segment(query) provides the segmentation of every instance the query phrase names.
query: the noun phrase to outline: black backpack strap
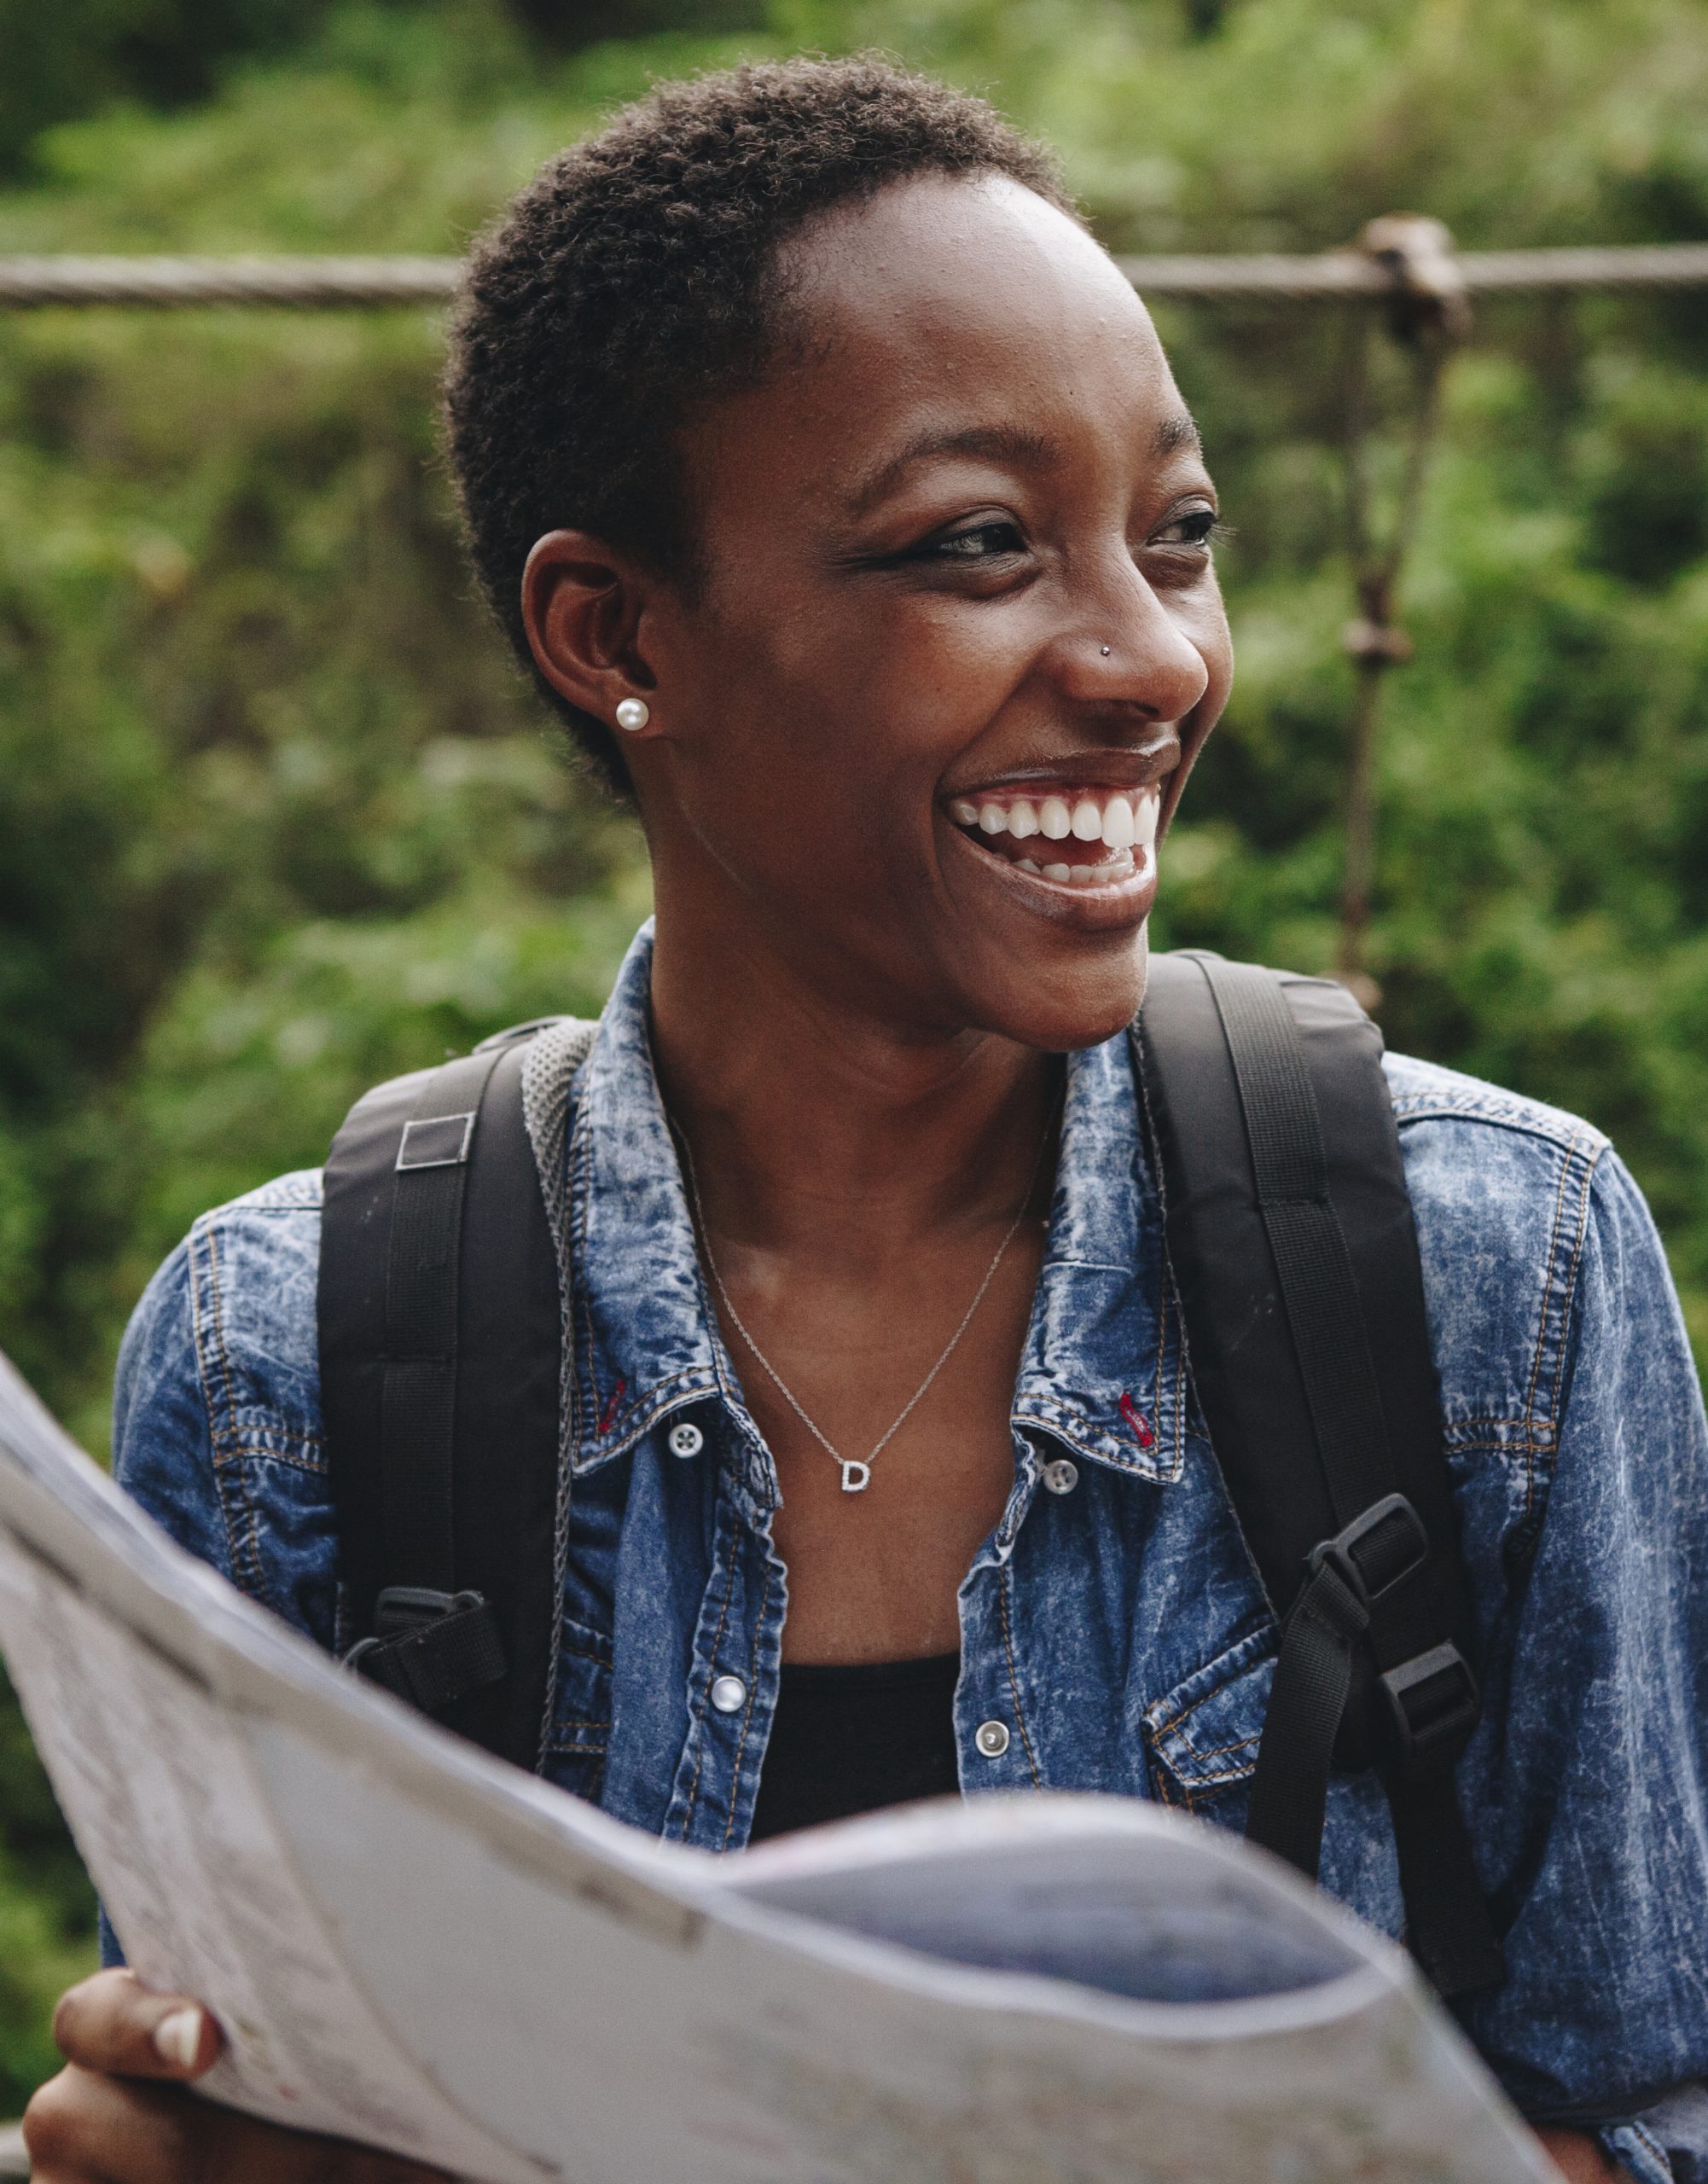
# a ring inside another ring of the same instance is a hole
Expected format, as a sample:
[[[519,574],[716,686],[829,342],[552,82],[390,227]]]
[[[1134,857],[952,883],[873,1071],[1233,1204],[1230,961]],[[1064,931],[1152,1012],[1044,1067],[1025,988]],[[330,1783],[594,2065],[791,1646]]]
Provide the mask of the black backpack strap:
[[[556,1629],[561,1307],[558,1263],[523,1109],[523,1068],[532,1024],[485,1043],[470,1056],[378,1087],[357,1103],[338,1135],[326,1165],[318,1292],[322,1405],[340,1537],[342,1608],[351,1667],[489,1749],[529,1768],[538,1764]]]
[[[1171,1264],[1180,1294],[1194,1384],[1236,1513],[1283,1633],[1252,1787],[1247,1835],[1316,1877],[1331,1763],[1380,1767],[1390,1800],[1413,1951],[1444,1995],[1462,1994],[1498,1982],[1503,1968],[1456,1797],[1452,1771],[1479,1716],[1479,1695],[1466,1658],[1469,1629],[1415,1235],[1378,1032],[1344,988],[1195,955],[1156,956],[1136,1031],[1147,1108],[1159,1160]]]

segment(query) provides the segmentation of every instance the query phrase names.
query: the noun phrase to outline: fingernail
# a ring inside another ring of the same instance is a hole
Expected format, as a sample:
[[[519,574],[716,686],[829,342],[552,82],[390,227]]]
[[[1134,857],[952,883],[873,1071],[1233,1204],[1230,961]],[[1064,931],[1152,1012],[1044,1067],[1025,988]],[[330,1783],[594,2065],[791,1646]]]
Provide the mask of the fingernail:
[[[171,2013],[158,2024],[153,2036],[157,2051],[167,2064],[187,2070],[195,2064],[201,2042],[203,2013],[200,2008],[189,2007]]]

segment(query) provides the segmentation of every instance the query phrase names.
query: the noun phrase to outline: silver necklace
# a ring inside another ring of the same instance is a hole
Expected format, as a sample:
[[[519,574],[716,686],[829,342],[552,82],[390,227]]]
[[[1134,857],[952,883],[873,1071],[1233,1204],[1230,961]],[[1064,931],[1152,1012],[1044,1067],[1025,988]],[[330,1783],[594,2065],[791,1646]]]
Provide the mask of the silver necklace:
[[[966,1333],[1024,1219],[1033,1196],[1055,1119],[1052,1108],[1020,1205],[992,1258],[974,1296],[950,1339],[915,1391],[863,1461],[845,1457],[810,1416],[749,1330],[731,1299],[713,1254],[700,1195],[691,1146],[675,1118],[667,1117],[684,1156],[696,1229],[707,1266],[723,1308],[746,1345],[794,1414],[839,1467],[842,1491],[861,1493],[869,1485],[873,1464],[922,1400]]]

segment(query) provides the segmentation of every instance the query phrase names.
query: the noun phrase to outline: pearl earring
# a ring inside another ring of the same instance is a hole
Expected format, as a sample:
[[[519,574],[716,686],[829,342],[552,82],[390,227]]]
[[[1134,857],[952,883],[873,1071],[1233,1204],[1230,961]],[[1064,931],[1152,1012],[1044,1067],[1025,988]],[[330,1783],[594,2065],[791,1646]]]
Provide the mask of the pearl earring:
[[[618,725],[625,731],[636,732],[646,725],[649,718],[649,708],[643,700],[633,697],[622,700],[615,708],[615,716]]]

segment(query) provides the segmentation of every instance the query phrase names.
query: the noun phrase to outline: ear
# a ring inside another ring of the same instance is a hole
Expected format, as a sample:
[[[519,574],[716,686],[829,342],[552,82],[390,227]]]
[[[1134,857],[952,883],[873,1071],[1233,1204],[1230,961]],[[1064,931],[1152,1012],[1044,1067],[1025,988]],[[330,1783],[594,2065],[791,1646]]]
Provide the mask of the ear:
[[[543,677],[568,701],[616,730],[618,706],[627,698],[651,701],[657,681],[644,655],[642,620],[653,584],[626,555],[585,531],[557,530],[541,537],[530,552],[522,579],[522,614],[532,655]],[[634,741],[632,730],[618,740]]]

